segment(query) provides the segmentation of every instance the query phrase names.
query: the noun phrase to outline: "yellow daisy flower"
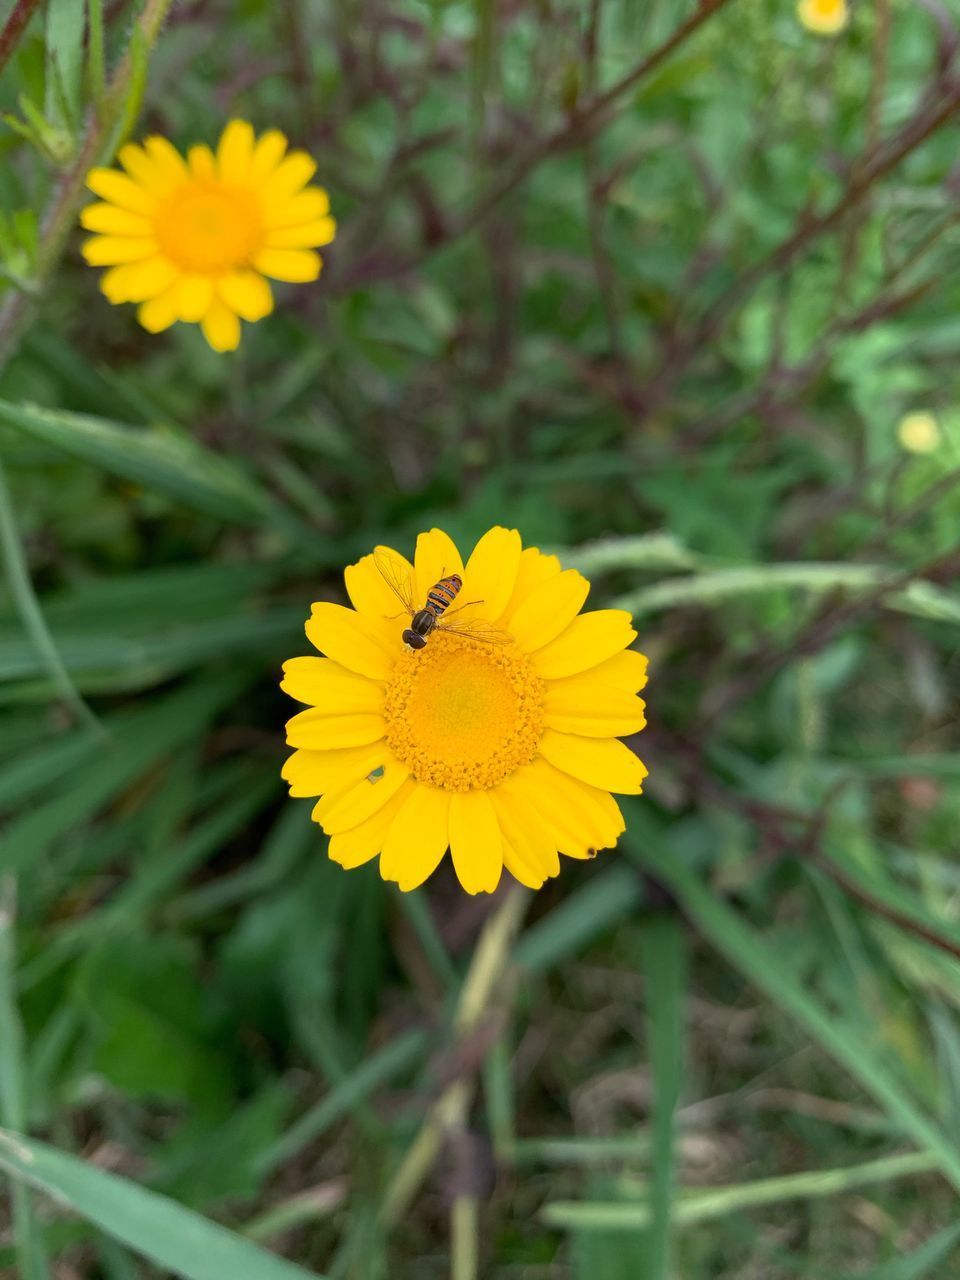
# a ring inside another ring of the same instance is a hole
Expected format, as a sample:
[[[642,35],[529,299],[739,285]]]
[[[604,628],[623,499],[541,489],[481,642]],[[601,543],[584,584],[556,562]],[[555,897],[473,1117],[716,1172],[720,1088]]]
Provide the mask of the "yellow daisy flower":
[[[450,849],[456,874],[468,893],[492,892],[504,869],[533,889],[559,872],[559,853],[581,860],[615,844],[625,825],[611,792],[638,794],[647,770],[620,738],[644,727],[644,704],[635,694],[646,683],[646,657],[628,648],[636,635],[627,612],[609,609],[580,614],[590,585],[576,570],[563,571],[556,557],[522,546],[519,532],[495,526],[480,539],[465,565],[451,538],[437,528],[419,536],[413,565],[395,551],[383,547],[345,569],[346,590],[353,608],[326,602],[315,604],[305,633],[324,657],[297,657],[284,664],[283,690],[309,707],[289,720],[286,740],[295,750],[282,769],[292,796],[320,797],[312,816],[330,837],[329,855],[347,869],[378,857],[381,876],[408,891],[424,883]],[[432,601],[431,620],[409,616]]]
[[[849,10],[847,0],[798,0],[797,13],[801,24],[810,32],[820,35],[835,35],[844,30],[849,21]]]
[[[317,166],[304,151],[287,152],[287,138],[275,129],[256,138],[251,124],[234,119],[224,129],[215,154],[206,144],[192,146],[184,159],[168,140],[157,136],[120,148],[119,159],[126,172],[103,168],[91,169],[85,183],[102,201],[83,209],[80,223],[95,234],[81,249],[89,265],[108,267],[100,286],[110,303],[139,302],[138,320],[150,332],[160,332],[178,321],[200,324],[208,343],[217,351],[235,350],[240,340],[240,319],[255,321],[271,313],[274,299],[266,278],[303,284],[318,279],[322,263],[316,248],[333,241],[336,229],[325,190],[308,184]]]

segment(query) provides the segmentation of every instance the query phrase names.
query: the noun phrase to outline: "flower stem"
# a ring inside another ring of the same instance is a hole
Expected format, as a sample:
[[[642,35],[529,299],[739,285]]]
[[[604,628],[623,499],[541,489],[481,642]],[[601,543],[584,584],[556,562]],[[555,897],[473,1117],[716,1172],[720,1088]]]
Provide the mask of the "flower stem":
[[[458,1195],[454,1200],[451,1213],[451,1280],[476,1280],[478,1272],[478,1203],[476,1197],[469,1195]]]
[[[531,893],[518,885],[513,885],[486,922],[461,991],[454,1019],[454,1027],[458,1040],[463,1041],[477,1028],[489,1010],[494,992],[509,962],[511,945],[520,927]],[[436,1160],[447,1136],[464,1127],[472,1091],[472,1079],[462,1076],[449,1085],[433,1105],[386,1190],[379,1215],[382,1226],[390,1227],[403,1216]],[[474,1273],[467,1271],[461,1274],[466,1277]]]

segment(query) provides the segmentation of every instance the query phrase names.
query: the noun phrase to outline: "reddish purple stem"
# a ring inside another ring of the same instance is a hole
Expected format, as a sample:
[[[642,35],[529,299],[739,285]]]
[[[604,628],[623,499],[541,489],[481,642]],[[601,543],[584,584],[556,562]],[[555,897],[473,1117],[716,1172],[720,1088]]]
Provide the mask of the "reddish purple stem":
[[[1,72],[15,50],[34,12],[38,8],[39,0],[15,0],[14,6],[7,20],[0,31],[0,70]]]

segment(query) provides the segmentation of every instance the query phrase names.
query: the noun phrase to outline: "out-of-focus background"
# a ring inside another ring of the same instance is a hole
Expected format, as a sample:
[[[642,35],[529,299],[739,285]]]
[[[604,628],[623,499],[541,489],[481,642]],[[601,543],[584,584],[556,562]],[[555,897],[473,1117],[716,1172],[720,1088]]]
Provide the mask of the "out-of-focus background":
[[[347,1277],[603,1280],[914,1280],[960,1274],[960,867],[957,862],[960,510],[960,32],[955,9],[939,0],[854,0],[847,28],[831,39],[806,30],[789,0],[243,0],[175,3],[157,41],[125,0],[0,5],[0,557],[0,1120],[0,1269],[0,1275],[73,1280]],[[446,871],[413,896],[331,864],[306,802],[285,798],[281,660],[302,651],[310,601],[342,598],[342,566],[384,539],[410,552],[417,531],[438,524],[466,543],[501,522],[590,575],[594,601],[630,607],[651,663],[650,726],[638,743],[651,775],[619,849],[565,871],[526,904],[516,937],[484,961],[475,945],[498,900],[467,898]],[[239,354],[215,355],[192,326],[151,337],[104,299],[78,253],[82,172],[126,133],[212,143],[232,115],[283,130],[315,156],[341,229],[317,286],[279,288],[276,314],[246,331]],[[95,108],[101,52],[114,86]]]

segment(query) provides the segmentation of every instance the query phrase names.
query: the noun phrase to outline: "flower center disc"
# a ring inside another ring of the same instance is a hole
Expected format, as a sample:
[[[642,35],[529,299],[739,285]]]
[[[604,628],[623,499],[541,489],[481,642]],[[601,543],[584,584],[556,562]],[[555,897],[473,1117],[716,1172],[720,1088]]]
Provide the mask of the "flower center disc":
[[[387,743],[396,757],[409,768],[417,781],[454,791],[491,788],[522,765],[534,759],[542,733],[544,686],[525,656],[513,646],[500,646],[435,632],[423,650],[401,654],[386,690],[384,709]]]
[[[221,273],[247,264],[257,249],[261,238],[260,211],[251,193],[240,189],[224,187],[217,183],[190,182],[171,194],[159,207],[156,219],[157,236],[164,253],[185,270],[206,274]]]

